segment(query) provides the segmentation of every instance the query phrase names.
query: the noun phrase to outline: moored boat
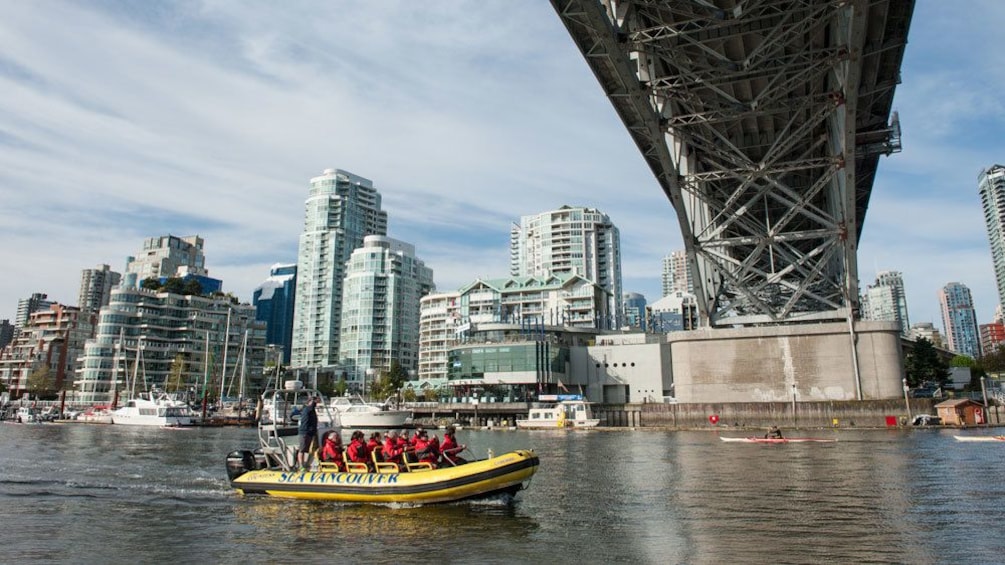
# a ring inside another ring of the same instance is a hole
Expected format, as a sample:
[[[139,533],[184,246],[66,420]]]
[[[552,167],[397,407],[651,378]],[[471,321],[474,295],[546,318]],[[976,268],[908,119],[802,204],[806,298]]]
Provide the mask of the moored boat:
[[[118,425],[170,427],[185,427],[194,425],[192,412],[186,404],[170,399],[166,395],[153,391],[147,396],[142,395],[128,400],[123,406],[111,412],[112,423]]]
[[[747,443],[784,444],[785,443],[832,443],[838,440],[835,438],[819,438],[809,437],[787,438],[774,438],[752,437],[720,437],[719,439],[724,442]]]
[[[346,428],[369,429],[394,429],[406,427],[410,423],[412,416],[411,411],[390,408],[387,402],[383,403],[368,403],[358,396],[343,396],[333,398],[330,405],[331,409],[337,413],[341,426]]]
[[[112,424],[112,411],[106,406],[102,406],[92,406],[86,409],[77,416],[76,421],[81,423],[96,424]]]
[[[516,419],[517,428],[526,429],[534,429],[591,428],[599,425],[599,419],[593,417],[589,404],[579,395],[572,395],[548,396],[542,395],[538,400],[554,400],[542,406],[530,408],[527,419]]]

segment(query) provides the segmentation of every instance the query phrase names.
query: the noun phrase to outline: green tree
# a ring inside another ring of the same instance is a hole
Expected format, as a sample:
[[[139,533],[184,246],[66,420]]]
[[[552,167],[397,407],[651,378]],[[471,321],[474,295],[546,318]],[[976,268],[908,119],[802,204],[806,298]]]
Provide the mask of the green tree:
[[[165,282],[162,287],[162,291],[174,294],[184,294],[184,290],[185,286],[183,280],[178,277],[169,277]]]
[[[162,287],[160,282],[157,278],[149,277],[142,281],[141,288],[154,291],[159,291]]]
[[[931,341],[920,337],[916,342],[914,349],[905,359],[905,371],[908,385],[914,388],[926,382],[945,384],[949,381],[950,374],[948,365],[939,355]]]
[[[334,391],[333,391],[336,396],[341,396],[345,395],[348,389],[348,384],[346,380],[345,376],[340,376],[337,382],[334,387]]]
[[[202,285],[196,278],[191,278],[184,282],[182,293],[188,295],[201,296],[203,293],[203,289]]]
[[[977,362],[972,358],[968,356],[964,355],[956,355],[950,360],[949,367],[965,367],[972,368],[976,366]]]
[[[43,364],[32,372],[27,379],[27,390],[33,397],[45,399],[50,399],[55,396],[56,389],[55,382],[55,378],[51,375],[48,365]]]

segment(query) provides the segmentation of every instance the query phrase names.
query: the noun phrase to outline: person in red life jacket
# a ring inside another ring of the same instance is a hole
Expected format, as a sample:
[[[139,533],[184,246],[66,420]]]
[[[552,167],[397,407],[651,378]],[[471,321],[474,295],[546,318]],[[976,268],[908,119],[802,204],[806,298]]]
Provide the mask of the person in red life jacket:
[[[352,434],[350,443],[347,449],[347,454],[350,462],[357,463],[361,463],[366,464],[369,468],[369,460],[367,454],[366,446],[364,440],[364,433],[361,431],[356,431]]]
[[[381,436],[380,432],[373,432],[370,437],[367,443],[367,451],[370,462],[373,462],[373,453],[376,453],[376,461],[385,461],[382,454],[383,448],[381,441]]]
[[[345,463],[343,457],[343,450],[342,441],[339,433],[335,431],[328,431],[323,441],[321,456],[321,462],[336,463],[338,471],[345,472]]]
[[[435,439],[435,434],[431,440],[424,429],[416,433],[414,447],[415,455],[420,462],[431,463],[435,468],[435,464],[439,457],[439,444],[438,439]]]
[[[402,455],[404,451],[405,443],[403,442],[399,442],[400,439],[397,431],[393,430],[388,433],[383,445],[383,453],[384,461],[395,463],[399,465],[403,463],[402,459]]]
[[[445,429],[444,438],[440,445],[441,465],[458,465],[468,462],[457,455],[466,448],[466,445],[456,443],[455,428],[452,424]]]

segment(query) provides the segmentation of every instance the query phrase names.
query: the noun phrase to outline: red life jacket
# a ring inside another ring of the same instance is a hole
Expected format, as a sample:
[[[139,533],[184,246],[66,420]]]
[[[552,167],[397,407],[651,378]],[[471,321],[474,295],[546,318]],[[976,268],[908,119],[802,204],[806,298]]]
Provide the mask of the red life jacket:
[[[350,444],[347,450],[347,453],[351,462],[360,463],[366,463],[368,462],[367,458],[366,447],[360,440],[353,440]]]

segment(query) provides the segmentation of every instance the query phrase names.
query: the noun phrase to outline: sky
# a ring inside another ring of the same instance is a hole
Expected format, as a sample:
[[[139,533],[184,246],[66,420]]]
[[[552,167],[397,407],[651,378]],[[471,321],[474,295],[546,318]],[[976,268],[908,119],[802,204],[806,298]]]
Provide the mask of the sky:
[[[476,279],[508,276],[509,228],[522,217],[569,205],[596,208],[608,215],[621,232],[624,290],[659,299],[662,256],[684,247],[674,212],[549,2],[538,0],[307,2],[57,0],[0,2],[0,319],[14,317],[18,300],[40,291],[62,304],[76,304],[81,270],[107,264],[121,273],[147,237],[200,235],[205,241],[206,268],[227,290],[247,302],[275,263],[295,263],[309,179],[335,167],[373,180],[389,218],[388,236],[416,245],[416,255],[432,268],[438,291],[454,290]],[[903,130],[903,152],[881,158],[860,245],[859,270],[863,289],[884,269],[903,272],[911,322],[940,322],[937,292],[949,281],[961,282],[972,290],[979,324],[991,321],[998,299],[977,187],[980,170],[1005,160],[1005,55],[999,36],[1005,25],[1005,2],[918,0],[894,104]]]

